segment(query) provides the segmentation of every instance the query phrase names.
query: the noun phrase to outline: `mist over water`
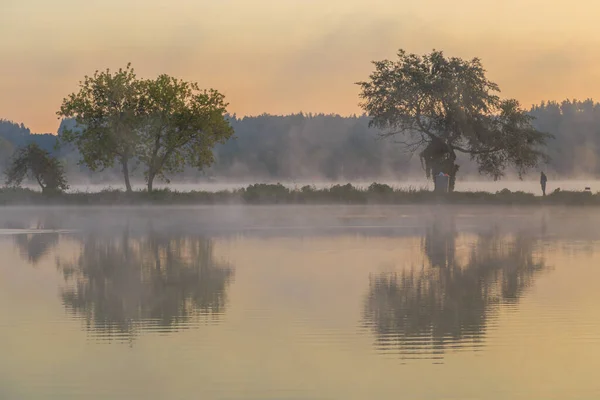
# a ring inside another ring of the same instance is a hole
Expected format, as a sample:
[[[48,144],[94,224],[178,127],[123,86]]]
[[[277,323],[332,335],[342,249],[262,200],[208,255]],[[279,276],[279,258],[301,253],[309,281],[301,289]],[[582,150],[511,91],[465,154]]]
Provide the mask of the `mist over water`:
[[[208,398],[398,398],[417,398],[565,399],[596,398],[600,392],[594,372],[600,365],[600,333],[597,283],[600,257],[600,212],[591,209],[433,206],[206,206],[198,207],[5,207],[0,213],[0,300],[4,306],[0,326],[0,387],[5,398]]]
[[[42,196],[4,188],[0,208],[0,399],[283,399],[567,400],[600,399],[600,208],[554,207],[545,204],[598,204],[598,197],[566,194],[542,199],[512,194],[448,196],[449,201],[527,202],[533,206],[369,205],[248,205],[272,202],[443,202],[443,195],[391,193],[375,185],[369,193],[344,190],[280,196],[263,187],[237,195],[105,194],[94,196]],[[289,1],[165,2],[110,2],[82,3],[4,0],[1,15],[6,40],[0,72],[0,172],[6,172],[21,147],[34,142],[62,164],[72,193],[125,190],[124,172],[137,192],[148,188],[144,177],[163,172],[171,183],[154,181],[154,189],[213,192],[238,190],[258,183],[282,184],[291,189],[351,184],[363,190],[375,182],[403,190],[434,190],[419,154],[440,139],[448,142],[425,165],[457,152],[456,192],[526,192],[541,196],[540,171],[548,175],[547,194],[558,190],[600,193],[600,103],[591,100],[540,101],[593,94],[597,23],[593,5],[544,4],[544,18],[529,18],[542,10],[534,2],[429,4]],[[64,128],[76,128],[75,119],[57,120],[56,108],[85,74],[120,67],[126,55],[144,79],[164,72],[220,90],[231,104],[223,114],[237,136],[208,150],[194,145],[189,156],[212,162],[178,168],[191,124],[205,145],[222,121],[199,128],[194,112],[182,112],[160,86],[141,85],[144,102],[128,95],[111,83],[93,92],[105,107],[81,107],[80,115],[104,140],[67,144]],[[493,102],[480,95],[489,84],[473,86],[477,74],[464,75],[464,65],[451,74],[445,63],[381,80],[377,94],[387,87],[414,89],[389,91],[368,108],[352,83],[368,77],[372,61],[393,57],[398,45],[412,53],[442,47],[448,56],[482,59],[486,77],[502,86],[502,95],[519,99],[536,130],[553,135],[542,147],[549,159],[534,166],[527,147],[539,144],[530,130],[498,116]],[[499,182],[481,173],[506,159],[532,167],[521,181],[511,166]],[[377,120],[392,114],[390,128],[413,115],[422,131],[379,138],[388,131]],[[88,206],[97,203],[233,202],[237,204],[209,206]],[[39,192],[43,179],[28,177],[22,186]],[[113,157],[120,152],[113,165],[94,165],[95,160]],[[408,84],[397,76],[430,76]],[[82,204],[40,207],[1,204]],[[422,110],[433,104],[445,112]],[[455,171],[453,160],[441,170]],[[126,146],[111,147],[126,136]],[[333,113],[296,113],[301,109]]]

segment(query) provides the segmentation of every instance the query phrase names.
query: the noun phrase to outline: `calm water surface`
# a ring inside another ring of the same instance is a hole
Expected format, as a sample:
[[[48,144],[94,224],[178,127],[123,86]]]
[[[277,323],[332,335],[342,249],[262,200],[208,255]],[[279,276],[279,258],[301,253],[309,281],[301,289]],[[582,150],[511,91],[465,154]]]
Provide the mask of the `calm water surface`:
[[[283,207],[97,208],[0,208],[0,399],[600,399],[600,210],[559,208],[457,207]]]

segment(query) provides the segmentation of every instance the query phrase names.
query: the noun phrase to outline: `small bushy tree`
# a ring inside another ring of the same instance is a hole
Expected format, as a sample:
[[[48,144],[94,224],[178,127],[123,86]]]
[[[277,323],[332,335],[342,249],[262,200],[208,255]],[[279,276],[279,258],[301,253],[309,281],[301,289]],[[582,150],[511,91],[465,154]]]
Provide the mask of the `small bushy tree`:
[[[66,180],[63,167],[59,160],[52,156],[46,151],[42,149],[36,144],[30,144],[17,150],[15,153],[11,164],[6,172],[6,186],[19,187],[26,177],[36,181],[40,186],[43,193],[54,193],[64,191],[69,187]]]

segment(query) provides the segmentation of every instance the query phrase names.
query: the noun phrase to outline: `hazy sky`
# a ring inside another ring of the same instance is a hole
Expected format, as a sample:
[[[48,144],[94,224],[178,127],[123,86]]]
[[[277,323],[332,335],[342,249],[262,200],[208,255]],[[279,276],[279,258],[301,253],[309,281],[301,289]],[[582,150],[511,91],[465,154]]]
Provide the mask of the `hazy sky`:
[[[25,0],[0,0],[0,117],[25,123],[35,132],[55,132],[59,122],[55,114],[63,97],[77,89],[78,80],[98,69],[118,69],[130,60],[140,76],[150,77],[160,73],[169,73],[224,92],[230,104],[230,111],[243,115],[267,113],[314,112],[359,113],[356,81],[367,79],[373,59],[394,58],[399,47],[411,52],[423,53],[435,48],[460,57],[481,57],[490,78],[500,84],[505,96],[516,97],[526,106],[544,99],[599,97],[600,26],[596,18],[600,13],[600,3],[594,0],[581,0],[576,3],[550,0],[420,0],[416,1],[388,0]]]

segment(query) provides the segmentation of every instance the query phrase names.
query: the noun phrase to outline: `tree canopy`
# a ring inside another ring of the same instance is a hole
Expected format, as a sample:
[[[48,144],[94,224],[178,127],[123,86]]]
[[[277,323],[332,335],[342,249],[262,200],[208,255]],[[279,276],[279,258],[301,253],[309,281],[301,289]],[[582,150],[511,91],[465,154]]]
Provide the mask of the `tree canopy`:
[[[116,159],[121,166],[127,190],[131,192],[129,165],[134,156],[137,142],[137,134],[136,130],[139,123],[140,109],[140,83],[129,63],[125,69],[120,69],[114,74],[108,69],[102,72],[96,71],[93,76],[86,76],[80,84],[79,92],[71,94],[63,100],[62,106],[57,113],[58,117],[74,118],[76,125],[62,130],[61,135],[61,141],[75,144],[81,156],[81,162],[93,171],[105,169],[114,165]]]
[[[88,77],[81,83],[79,92],[70,95],[64,100],[58,116],[75,119],[75,126],[64,127],[60,138],[67,143],[74,143],[83,157],[81,161],[92,170],[112,167],[116,159],[121,165],[127,190],[131,192],[130,173],[130,163],[145,165],[144,175],[148,185],[148,191],[152,191],[154,180],[156,176],[166,179],[165,173],[179,173],[186,164],[201,169],[212,164],[214,160],[212,149],[216,143],[223,143],[233,135],[233,130],[225,118],[227,105],[222,94],[215,90],[200,90],[197,83],[183,81],[163,74],[155,79],[138,79],[130,64],[113,75],[109,70],[95,73],[93,77]]]
[[[144,174],[148,185],[148,192],[152,191],[154,178],[158,176],[166,180],[165,173],[181,173],[185,164],[201,169],[214,163],[213,147],[218,143],[223,144],[233,136],[233,129],[225,117],[227,105],[222,94],[213,89],[201,91],[196,83],[191,83],[161,74],[157,79],[143,81],[141,107],[144,114],[139,124],[139,135],[137,139],[136,155],[145,168]]]
[[[60,192],[68,189],[63,167],[60,162],[46,151],[41,148],[37,144],[33,143],[17,150],[10,166],[6,172],[6,186],[20,186],[24,179],[28,176],[39,184],[44,193]]]
[[[520,177],[528,170],[547,158],[542,149],[550,135],[539,131],[532,126],[533,118],[513,99],[502,100],[497,94],[500,90],[498,85],[488,80],[480,60],[476,58],[469,61],[454,57],[446,58],[440,50],[421,56],[407,53],[400,49],[397,61],[386,60],[373,62],[375,70],[370,76],[369,81],[356,83],[361,87],[362,107],[371,118],[370,125],[383,130],[383,136],[405,136],[400,142],[414,152],[422,148],[420,155],[428,177],[442,172],[450,176],[450,189],[453,189],[458,166],[455,162],[458,152],[467,154],[478,164],[479,172],[492,176],[495,180],[502,177],[507,166],[514,165]]]

